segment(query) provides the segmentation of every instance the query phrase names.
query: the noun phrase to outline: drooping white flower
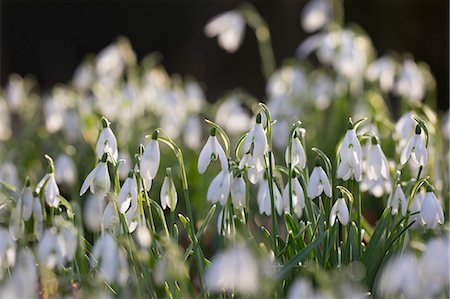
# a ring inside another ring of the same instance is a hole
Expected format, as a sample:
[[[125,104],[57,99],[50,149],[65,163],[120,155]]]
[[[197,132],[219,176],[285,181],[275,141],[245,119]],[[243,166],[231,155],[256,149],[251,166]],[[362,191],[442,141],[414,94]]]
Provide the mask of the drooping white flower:
[[[72,186],[76,179],[77,171],[74,163],[71,158],[67,155],[63,154],[60,154],[55,161],[55,174],[56,182],[60,184],[64,183],[70,186]]]
[[[142,248],[146,248],[146,249],[150,248],[152,241],[151,233],[150,232],[145,223],[145,219],[142,218],[136,229],[134,234],[137,244]]]
[[[267,153],[268,149],[268,145],[267,138],[263,126],[261,122],[263,117],[259,113],[256,118],[256,123],[254,127],[249,131],[245,139],[243,146],[243,152],[251,154],[253,158],[258,158],[263,155]]]
[[[321,166],[316,166],[313,170],[310,177],[308,184],[308,194],[311,199],[318,197],[324,192],[326,196],[331,197],[331,192],[332,194],[330,182],[327,175]]]
[[[184,129],[183,140],[184,142],[189,148],[197,150],[200,146],[201,145],[202,129],[201,123],[199,118],[197,117],[191,117],[187,119]]]
[[[97,157],[100,161],[104,154],[108,154],[108,160],[112,162],[117,160],[118,156],[117,142],[116,138],[109,125],[110,125],[109,121],[103,117],[102,120],[102,129],[99,135],[96,146],[96,151]]]
[[[378,81],[380,87],[383,92],[387,92],[391,91],[394,86],[394,82],[396,69],[396,63],[391,57],[387,56],[382,56],[370,64],[367,69],[366,74],[366,78],[370,81]]]
[[[245,295],[250,295],[257,292],[259,284],[259,279],[258,262],[250,250],[244,247],[238,247],[234,248],[228,249],[214,256],[211,262],[211,266],[207,270],[205,274],[205,283],[207,288],[212,291],[222,292],[224,290],[228,292],[236,292]]]
[[[242,158],[239,164],[239,168],[242,170],[246,170],[248,179],[249,179],[250,183],[255,184],[256,184],[263,175],[264,173],[264,156],[260,156],[259,158],[253,158],[250,153],[246,153]]]
[[[385,297],[392,296],[396,297],[402,295],[406,298],[423,298],[418,294],[421,294],[421,289],[422,287],[420,275],[417,268],[417,261],[412,253],[405,253],[390,260],[382,270],[380,278],[378,282],[378,290],[380,295]]]
[[[406,145],[403,149],[401,153],[400,159],[400,163],[403,165],[408,161],[411,156],[412,161],[419,165],[424,166],[427,164],[428,158],[428,153],[426,148],[425,139],[422,135],[422,130],[418,124],[416,127],[415,134],[411,137]]]
[[[286,166],[287,165],[291,164],[292,169],[293,168],[298,166],[300,169],[304,169],[306,165],[306,155],[304,149],[300,140],[297,135],[293,137],[295,138],[292,138],[292,143],[291,154],[289,157],[289,146],[286,150],[285,155]]]
[[[33,254],[30,249],[25,248],[20,250],[17,255],[15,267],[11,270],[10,279],[5,282],[0,289],[0,294],[5,298],[35,298],[38,291],[38,278],[36,262]]]
[[[450,258],[448,253],[450,252],[450,242],[448,237],[439,237],[430,240],[426,245],[426,251],[423,253],[419,262],[419,270],[425,280],[429,297],[434,297],[448,290],[450,279]]]
[[[103,281],[110,283],[116,282],[120,285],[124,285],[128,277],[127,262],[126,257],[113,238],[110,233],[106,233],[97,240],[93,248],[90,262],[91,268],[98,268],[98,278]]]
[[[412,202],[409,220],[409,224],[410,224],[414,221],[415,222],[411,225],[411,229],[414,229],[419,227],[423,225],[424,224],[422,218],[420,214],[421,209],[423,200],[425,197],[425,193],[423,190],[419,190],[415,195]]]
[[[341,178],[345,181],[349,180],[353,176],[356,181],[359,182],[361,181],[362,154],[362,149],[355,131],[352,127],[347,132],[341,145],[339,149],[339,153],[340,161],[337,172],[337,177]]]
[[[421,101],[424,97],[426,92],[425,79],[421,71],[418,66],[413,60],[408,58],[404,60],[402,67],[395,83],[394,91],[400,96],[401,96],[412,102],[417,102]]]
[[[328,2],[324,0],[310,0],[305,6],[301,14],[301,23],[302,27],[305,32],[310,33],[318,30],[324,27],[330,20],[331,14],[331,10],[330,6]]]
[[[389,164],[380,146],[376,137],[372,137],[372,141],[362,146],[362,180],[360,184],[361,191],[367,191],[376,197],[381,197],[382,195],[391,191],[390,175],[389,170]]]
[[[399,208],[401,208],[401,212],[402,216],[406,216],[408,204],[404,193],[399,183],[397,185],[394,190],[390,195],[387,202],[387,206],[392,208],[391,212],[393,216],[394,215],[398,213]]]
[[[110,184],[111,184],[106,161],[106,155],[104,155],[101,162],[97,164],[97,165],[88,175],[84,181],[80,190],[80,196],[82,196],[87,190],[89,188],[91,193],[95,194],[99,196],[106,193],[110,191]]]
[[[218,108],[216,114],[216,122],[221,126],[228,132],[232,134],[239,134],[250,129],[251,127],[252,121],[250,113],[243,105],[236,97],[230,97],[225,100]]]
[[[260,184],[258,188],[257,195],[257,200],[260,214],[265,214],[269,216],[272,214],[271,205],[271,200],[270,191],[267,179],[264,179]],[[275,209],[280,216],[283,210],[283,197],[276,184],[273,182],[273,187],[274,203]]]
[[[414,113],[410,111],[405,113],[398,119],[398,120],[395,126],[395,130],[396,134],[400,137],[400,141],[404,141],[408,140],[414,132],[417,123],[416,122],[413,118]],[[406,142],[403,143],[402,149],[405,143],[406,145]]]
[[[349,220],[349,213],[348,208],[344,199],[343,198],[339,198],[335,203],[331,209],[329,221],[331,226],[333,226],[337,217],[341,223],[343,225],[347,225]]]
[[[305,206],[304,190],[303,189],[297,178],[293,177],[291,180],[292,190],[292,204],[295,215],[296,214],[297,218],[301,218],[303,210]],[[285,211],[289,211],[290,207],[289,184],[286,184],[286,185],[283,191],[283,203],[284,209]]]
[[[4,270],[6,268],[12,267],[15,263],[16,259],[16,245],[13,239],[11,238],[9,233],[7,229],[0,228],[0,279],[3,278]]]
[[[437,226],[437,224],[443,224],[444,220],[444,215],[442,207],[432,189],[428,188],[427,192],[425,194],[420,211],[420,215],[424,224],[425,224],[427,228],[433,228]]]
[[[232,182],[231,193],[232,201],[235,206],[239,208],[245,207],[246,203],[246,187],[244,179],[241,174],[240,176],[234,177],[232,178]]]
[[[309,89],[309,101],[318,109],[322,111],[329,107],[336,94],[336,88],[335,83],[332,78],[328,75],[324,73],[320,73],[313,77],[308,87]]]
[[[136,177],[135,179],[134,173],[130,172],[129,176],[127,178],[121,188],[118,197],[118,204],[119,210],[121,213],[125,213],[130,207],[131,206],[137,206],[138,202],[137,193],[138,193],[137,188]]]
[[[225,50],[230,53],[234,52],[238,49],[242,42],[244,36],[245,30],[245,21],[242,15],[237,11],[229,11],[220,14],[207,23],[204,29],[206,36],[211,37],[216,37],[217,35],[219,45]]]
[[[157,140],[158,134],[157,130],[152,134],[152,138],[147,144],[144,151],[140,164],[140,174],[144,181],[145,187],[147,191],[150,190],[152,183],[153,179],[155,178],[159,168],[160,162],[160,153],[159,144]]]
[[[199,173],[204,173],[209,165],[211,161],[219,159],[222,167],[222,171],[228,171],[228,162],[224,151],[221,145],[218,141],[216,135],[216,130],[217,129],[213,128],[209,137],[208,138],[206,143],[200,153],[198,161],[198,169]]]
[[[83,219],[86,226],[90,231],[95,232],[100,230],[102,222],[102,217],[105,207],[106,203],[104,197],[104,195],[100,195],[90,194],[86,200],[84,207]]]
[[[164,179],[160,194],[161,205],[164,210],[168,207],[171,211],[174,211],[176,207],[178,199],[177,194],[177,192],[174,183],[172,179],[170,167],[166,171],[167,173]]]
[[[59,196],[60,192],[55,179],[55,175],[52,171],[51,173],[47,173],[36,186],[35,192],[39,194],[42,190],[42,188],[44,188],[43,190],[45,199],[48,205],[52,207],[58,207],[60,202]]]
[[[55,267],[59,268],[63,267],[64,263],[65,247],[64,240],[58,236],[56,228],[52,227],[52,228],[45,231],[43,236],[38,245],[38,256],[41,262],[46,268],[51,269],[55,268]]]
[[[317,299],[322,298],[316,292],[313,287],[310,281],[304,278],[300,278],[295,281],[289,289],[287,299],[309,298]]]
[[[213,203],[219,202],[223,205],[225,205],[231,190],[231,183],[232,177],[231,179],[232,174],[227,171],[229,170],[222,170],[213,180],[210,185],[207,192],[207,200]]]

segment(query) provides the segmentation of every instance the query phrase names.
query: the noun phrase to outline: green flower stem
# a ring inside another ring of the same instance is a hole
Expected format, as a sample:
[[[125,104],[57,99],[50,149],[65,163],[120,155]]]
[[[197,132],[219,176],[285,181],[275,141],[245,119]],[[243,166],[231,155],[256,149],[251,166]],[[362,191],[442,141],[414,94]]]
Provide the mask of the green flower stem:
[[[361,227],[362,229],[361,222],[361,213],[362,215],[361,206],[361,198],[359,190],[359,185],[353,178],[351,182],[356,205],[356,224],[358,231],[357,235],[358,239],[357,242],[358,246],[359,256],[362,256],[362,234]]]
[[[267,80],[274,71],[276,67],[276,63],[275,56],[273,51],[270,33],[267,24],[252,4],[246,2],[241,4],[240,10],[248,25],[255,31],[256,39],[257,39],[259,48],[263,71],[263,74]]]
[[[165,133],[166,137],[158,136],[158,140],[164,143],[170,147],[173,151],[177,157],[180,168],[182,183],[183,190],[187,212],[190,219],[189,223],[190,223],[191,236],[190,236],[194,245],[195,261],[196,259],[198,273],[202,292],[205,288],[203,274],[204,270],[203,257],[196,234],[195,223],[190,202],[189,192],[189,188],[186,170],[184,165],[184,161],[182,151]],[[165,131],[159,130],[163,133]]]

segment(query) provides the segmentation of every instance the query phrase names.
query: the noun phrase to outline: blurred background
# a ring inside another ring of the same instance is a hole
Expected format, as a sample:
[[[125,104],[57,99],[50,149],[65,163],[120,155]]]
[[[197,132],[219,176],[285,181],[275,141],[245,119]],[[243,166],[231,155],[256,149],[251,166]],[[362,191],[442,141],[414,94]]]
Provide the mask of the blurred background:
[[[241,86],[262,100],[265,95],[265,84],[259,65],[259,54],[254,34],[248,29],[242,46],[235,54],[229,54],[220,48],[215,40],[207,38],[203,31],[204,26],[211,18],[219,13],[236,7],[239,1],[201,1],[190,1],[76,2],[68,1],[56,2],[0,1],[1,30],[0,82],[3,87],[10,73],[16,72],[22,75],[33,74],[43,90],[51,88],[54,84],[67,82],[71,78],[76,67],[88,53],[97,53],[121,35],[128,37],[139,58],[158,50],[163,56],[163,64],[169,72],[193,76],[206,85],[206,94],[209,101],[214,101],[227,90]],[[344,1],[346,23],[357,23],[369,34],[380,56],[392,50],[398,52],[408,51],[418,60],[428,63],[437,81],[439,108],[446,111],[449,105],[449,1]],[[299,43],[308,36],[301,28],[299,14],[306,1],[283,1],[258,1],[252,2],[269,24],[278,66],[285,59],[294,56]]]

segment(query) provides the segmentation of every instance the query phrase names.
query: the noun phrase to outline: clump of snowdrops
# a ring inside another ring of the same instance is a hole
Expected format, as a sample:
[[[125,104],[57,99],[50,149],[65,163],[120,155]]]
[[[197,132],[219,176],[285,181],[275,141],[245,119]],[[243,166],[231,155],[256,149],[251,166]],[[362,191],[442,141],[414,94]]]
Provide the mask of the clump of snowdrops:
[[[94,57],[88,57],[77,69],[71,82],[57,86],[47,93],[39,94],[32,78],[12,75],[0,98],[0,152],[2,158],[0,172],[0,293],[6,298],[102,296],[133,297],[248,297],[331,298],[396,297],[416,298],[445,297],[449,295],[449,241],[448,236],[449,178],[449,116],[437,111],[434,79],[426,64],[415,62],[409,54],[377,56],[369,37],[357,25],[344,25],[342,8],[336,1],[310,0],[300,14],[303,30],[314,33],[301,43],[295,56],[277,67],[271,46],[270,33],[264,20],[250,4],[245,3],[212,19],[205,27],[205,35],[218,38],[218,45],[230,53],[237,51],[243,41],[246,24],[255,31],[259,47],[263,75],[267,78],[265,105],[241,88],[227,92],[213,105],[206,101],[202,85],[193,79],[167,74],[157,53],[147,56],[139,64],[128,40],[121,38]]]

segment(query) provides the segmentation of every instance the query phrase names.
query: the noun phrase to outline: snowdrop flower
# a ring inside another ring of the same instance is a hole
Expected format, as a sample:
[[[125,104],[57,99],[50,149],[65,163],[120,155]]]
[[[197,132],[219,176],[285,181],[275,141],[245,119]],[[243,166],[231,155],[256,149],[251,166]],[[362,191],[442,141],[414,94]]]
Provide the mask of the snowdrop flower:
[[[396,63],[390,56],[384,56],[379,58],[370,64],[367,69],[366,74],[366,78],[370,81],[378,81],[380,87],[383,92],[387,92],[391,91],[394,85],[395,74],[396,70]]]
[[[268,149],[268,145],[267,138],[264,131],[263,125],[261,124],[262,118],[260,112],[256,117],[256,123],[254,127],[249,131],[247,137],[246,137],[243,145],[243,149],[245,153],[250,153],[253,158],[258,158],[263,155],[267,153]]]
[[[200,153],[198,161],[198,170],[200,174],[204,173],[212,160],[216,161],[218,157],[219,158],[223,172],[228,170],[228,162],[224,151],[220,143],[218,142],[216,134],[216,128],[212,128],[210,135],[208,138],[206,143]]]
[[[327,175],[321,166],[316,166],[313,170],[310,177],[308,185],[308,192],[309,198],[313,199],[320,196],[323,192],[324,192],[327,197],[331,197],[331,187],[330,182]]]
[[[96,146],[96,151],[97,157],[100,161],[104,154],[108,154],[108,161],[113,162],[117,161],[118,156],[117,141],[115,136],[110,127],[110,122],[103,116],[102,121],[102,129],[99,135]]]
[[[378,283],[378,290],[380,295],[384,297],[391,296],[396,297],[403,294],[407,298],[421,298],[421,287],[422,289],[421,279],[418,271],[418,267],[416,259],[412,253],[406,253],[389,260],[389,261],[381,272],[381,276]]]
[[[231,193],[232,201],[235,206],[239,208],[245,207],[246,203],[246,187],[244,179],[240,173],[237,177],[233,177],[232,180],[232,184]]]
[[[128,276],[126,256],[117,245],[115,239],[108,233],[106,233],[97,240],[93,248],[90,262],[91,268],[98,268],[98,276],[100,280],[110,283],[116,282],[120,285],[125,285]]]
[[[432,298],[448,289],[449,285],[450,261],[449,255],[450,249],[450,243],[448,237],[438,237],[430,240],[427,244],[426,249],[419,262],[419,269],[426,281],[425,284]]]
[[[160,162],[160,153],[159,144],[157,140],[158,138],[158,132],[159,131],[155,130],[150,141],[146,145],[140,164],[140,174],[144,181],[145,187],[147,191],[150,190],[152,183],[153,179],[155,178],[159,168]]]
[[[344,199],[343,198],[339,198],[335,203],[331,209],[329,221],[331,226],[333,226],[337,216],[339,220],[339,222],[343,225],[347,225],[349,220],[349,213],[348,208]]]
[[[36,262],[32,252],[28,249],[21,249],[17,256],[17,261],[14,267],[11,272],[10,279],[2,286],[0,290],[0,294],[5,298],[36,298],[38,291],[38,275],[37,271]]]
[[[421,191],[416,192],[411,205],[411,210],[410,212],[411,214],[409,218],[409,224],[411,224],[414,220],[414,222],[411,226],[412,230],[413,229],[417,228],[423,225],[423,221],[420,214],[421,209],[423,200],[425,196],[425,194],[424,190],[419,190]]]
[[[1,228],[0,229],[0,279],[3,278],[3,270],[7,267],[11,267],[15,264],[16,258],[16,245],[14,241],[10,236],[8,230]]]
[[[408,204],[404,193],[399,183],[397,185],[394,190],[390,195],[387,202],[387,206],[392,208],[392,212],[391,210],[392,215],[393,215],[397,214],[399,209],[399,204],[401,207],[401,212],[402,216],[406,216]]]
[[[330,7],[326,0],[312,0],[306,4],[301,14],[301,21],[302,27],[304,31],[310,33],[318,30],[322,28],[329,22],[331,15]]]
[[[416,122],[413,118],[414,113],[410,111],[402,115],[395,125],[395,131],[398,136],[399,136],[401,141],[404,140],[408,140],[414,132],[416,126]],[[406,142],[401,146],[403,147]]]
[[[292,139],[292,142],[291,155],[289,155],[289,146],[286,150],[285,155],[286,166],[287,165],[291,164],[292,169],[293,168],[298,166],[300,169],[304,169],[306,165],[306,155],[304,149],[300,140],[296,133]]]
[[[20,187],[20,183],[17,169],[15,165],[13,163],[9,162],[5,162],[1,165],[0,170],[0,182],[4,182],[18,188]]]
[[[107,154],[104,154],[101,161],[97,165],[88,175],[84,181],[80,190],[80,196],[82,196],[87,190],[89,188],[91,193],[98,195],[104,194],[110,191],[110,179],[108,171],[107,162]]]
[[[65,247],[64,240],[58,236],[56,228],[52,226],[52,228],[45,231],[43,237],[38,244],[38,256],[42,264],[49,269],[52,269],[56,267],[59,268],[63,267],[64,263]]]
[[[216,115],[216,122],[221,126],[228,132],[232,134],[238,134],[248,130],[251,128],[252,121],[249,110],[245,108],[241,102],[235,97],[229,97],[221,104],[217,110]]]
[[[265,214],[268,216],[272,215],[270,192],[268,182],[266,178],[260,183],[257,193],[257,200],[260,214]],[[274,203],[276,211],[280,215],[282,214],[283,206],[283,197],[276,184],[274,183],[273,185]]]
[[[314,290],[314,289],[310,281],[304,278],[300,278],[295,281],[289,289],[287,298],[290,299],[307,298],[318,299],[322,297]]]
[[[218,37],[218,42],[221,47],[228,52],[231,53],[235,52],[240,46],[242,42],[244,36],[245,30],[245,21],[242,15],[237,11],[229,11],[218,15],[208,22],[204,29],[206,36],[211,37]]]
[[[226,202],[230,193],[231,187],[232,174],[227,171],[229,170],[222,170],[213,180],[210,185],[207,192],[207,200],[213,203],[220,202],[224,206]]]
[[[349,124],[350,127],[347,131],[343,141],[339,149],[340,162],[338,168],[337,173],[337,177],[341,178],[345,181],[349,180],[353,176],[356,181],[359,182],[361,181],[361,175],[362,149],[355,131],[351,122]]]
[[[211,265],[207,270],[205,274],[205,282],[208,289],[212,291],[221,292],[224,290],[228,292],[237,292],[243,295],[249,295],[254,294],[258,291],[259,281],[258,263],[253,254],[246,247],[238,247],[234,248],[228,249],[216,255],[211,261]]]
[[[403,97],[412,102],[419,102],[424,98],[426,90],[425,85],[425,79],[421,71],[415,62],[411,59],[405,59],[402,66],[397,80],[395,84],[394,90],[396,94]]]
[[[313,78],[309,85],[309,99],[314,105],[318,109],[323,111],[328,108],[332,100],[335,96],[336,92],[335,91],[335,84],[330,76],[324,73],[320,73],[320,74],[314,77]]]
[[[136,229],[134,234],[137,244],[142,248],[146,248],[146,249],[150,248],[152,241],[151,233],[150,232],[146,225],[145,219],[143,215],[141,219],[141,220]]]
[[[425,166],[428,160],[428,153],[426,148],[425,139],[421,134],[422,130],[418,124],[415,130],[415,134],[411,137],[406,145],[403,149],[401,153],[400,159],[400,163],[403,165],[408,161],[411,156],[412,160],[418,165]]]
[[[59,195],[60,197],[60,192],[55,179],[55,172],[54,168],[53,161],[50,157],[46,155],[46,157],[49,161],[50,165],[50,172],[46,174],[36,186],[35,192],[39,194],[43,191],[44,196],[47,203],[50,207],[58,207],[60,202]]]
[[[137,207],[138,201],[138,193],[136,180],[135,176],[133,172],[130,172],[127,178],[121,188],[118,197],[118,204],[120,213],[125,213],[130,207],[131,206],[133,207]]]
[[[102,217],[106,204],[104,197],[104,195],[100,195],[90,194],[86,200],[84,207],[83,219],[86,226],[90,231],[94,232],[99,231],[102,223]]]
[[[186,145],[190,148],[196,150],[200,147],[201,138],[202,134],[202,128],[201,123],[198,117],[190,117],[186,122],[184,129],[183,140]]]
[[[390,179],[389,169],[389,165],[387,160],[380,146],[376,137],[373,137],[370,145],[365,146],[363,151],[363,157],[366,156],[363,160],[362,166],[364,174],[362,183],[361,184],[361,188],[363,191],[368,190],[376,197],[380,197],[384,193],[385,189],[389,191],[390,187],[389,181]],[[364,152],[367,150],[367,153]]]
[[[70,157],[64,154],[60,154],[57,158],[55,162],[56,182],[62,184],[62,183],[66,183],[67,185],[72,186],[76,179],[76,173],[77,171],[74,163]]]
[[[436,227],[438,223],[443,225],[444,219],[444,215],[442,207],[432,189],[431,186],[427,186],[427,190],[421,205],[420,215],[424,224],[425,224],[427,228],[432,228]]]
[[[264,164],[264,156],[260,156],[259,158],[253,158],[250,153],[245,153],[239,164],[239,168],[242,170],[246,170],[248,179],[249,179],[250,183],[255,184],[256,184],[263,175],[265,167]]]
[[[161,205],[164,210],[165,210],[168,206],[171,211],[174,211],[176,207],[178,199],[177,194],[177,192],[174,183],[172,179],[171,168],[167,168],[166,171],[166,175],[164,179],[160,194]]]
[[[270,99],[282,99],[282,101],[286,101],[289,98],[294,98],[298,99],[305,91],[308,85],[306,72],[302,68],[298,67],[290,66],[283,66],[277,70],[272,74],[268,80],[267,84],[266,91]],[[285,108],[286,111],[282,111],[289,113],[289,109],[293,109],[292,105],[286,106],[280,108]],[[271,107],[275,115],[278,109],[281,107]],[[297,104],[297,101],[293,102],[288,102]]]
[[[296,214],[297,218],[301,218],[303,210],[305,206],[305,202],[304,193],[303,189],[297,178],[294,175],[291,179],[292,191],[292,204],[295,215]],[[286,184],[286,185],[283,191],[283,203],[284,209],[285,211],[289,211],[290,207],[289,184]]]

